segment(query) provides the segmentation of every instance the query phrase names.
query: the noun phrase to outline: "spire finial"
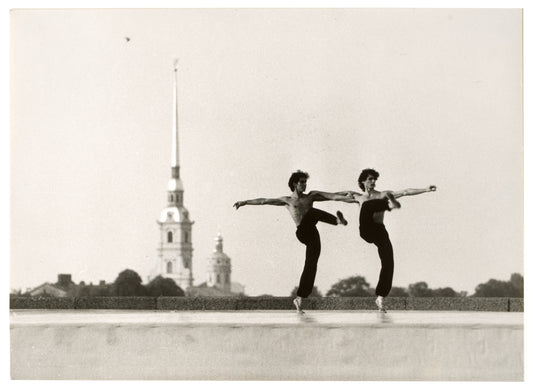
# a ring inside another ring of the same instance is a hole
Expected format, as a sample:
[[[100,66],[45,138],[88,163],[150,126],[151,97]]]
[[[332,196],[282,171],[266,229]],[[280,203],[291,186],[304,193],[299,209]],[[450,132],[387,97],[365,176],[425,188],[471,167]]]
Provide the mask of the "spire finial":
[[[223,238],[220,232],[220,226],[216,237],[215,238],[215,247],[214,252],[223,252]]]
[[[172,139],[172,152],[171,156],[172,178],[179,178],[179,161],[178,126],[178,91],[177,78],[178,63],[179,59],[175,57],[174,62],[174,70],[175,74],[174,81],[174,88],[173,95],[174,103]]]

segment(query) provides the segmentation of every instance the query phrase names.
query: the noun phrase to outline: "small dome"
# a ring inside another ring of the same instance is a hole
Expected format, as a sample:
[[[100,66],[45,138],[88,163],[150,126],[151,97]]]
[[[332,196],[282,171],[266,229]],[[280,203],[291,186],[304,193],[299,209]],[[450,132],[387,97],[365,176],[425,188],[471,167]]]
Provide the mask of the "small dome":
[[[214,263],[225,265],[230,265],[231,261],[230,257],[223,252],[223,240],[222,236],[219,232],[215,238],[215,248],[210,258],[208,259],[211,264],[216,264]]]
[[[215,252],[211,255],[210,259],[215,261],[220,260],[225,263],[225,262],[229,262],[231,260],[229,256],[222,252]]]

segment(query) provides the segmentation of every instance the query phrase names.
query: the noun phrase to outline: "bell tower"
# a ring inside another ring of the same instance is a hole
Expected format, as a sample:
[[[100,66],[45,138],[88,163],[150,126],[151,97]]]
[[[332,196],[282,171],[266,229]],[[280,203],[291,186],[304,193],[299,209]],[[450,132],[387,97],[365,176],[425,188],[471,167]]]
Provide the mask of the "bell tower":
[[[182,181],[180,177],[178,129],[178,81],[177,75],[178,67],[178,59],[174,63],[173,121],[172,136],[171,167],[171,175],[167,187],[167,206],[162,210],[157,222],[160,229],[160,242],[158,250],[160,265],[159,272],[161,276],[172,279],[184,290],[193,285],[192,266],[192,226],[194,222],[190,220],[188,211],[184,206],[184,190]]]
[[[212,254],[208,259],[207,272],[207,287],[213,287],[230,292],[231,290],[231,258],[223,252],[223,238],[219,232],[215,239],[215,248]]]

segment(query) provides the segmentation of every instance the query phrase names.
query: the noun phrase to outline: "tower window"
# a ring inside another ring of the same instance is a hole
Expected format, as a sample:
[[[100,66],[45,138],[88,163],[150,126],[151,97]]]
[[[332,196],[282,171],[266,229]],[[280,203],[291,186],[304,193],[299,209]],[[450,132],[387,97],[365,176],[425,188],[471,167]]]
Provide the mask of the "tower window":
[[[189,241],[189,234],[188,232],[184,232],[183,239],[185,243],[188,243]]]
[[[219,284],[220,282],[220,274],[217,274],[217,278],[216,276],[217,280],[216,283]]]
[[[172,241],[173,243],[173,235],[171,231],[168,231],[167,234],[167,242],[171,243]]]
[[[172,273],[172,262],[168,261],[170,262],[167,262],[167,273]]]

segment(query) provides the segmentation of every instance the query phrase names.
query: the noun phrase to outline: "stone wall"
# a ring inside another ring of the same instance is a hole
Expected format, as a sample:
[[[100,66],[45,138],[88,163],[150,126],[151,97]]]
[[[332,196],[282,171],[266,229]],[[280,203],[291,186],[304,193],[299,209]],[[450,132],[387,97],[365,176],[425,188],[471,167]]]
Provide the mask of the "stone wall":
[[[65,298],[43,297],[28,297],[10,296],[10,309],[112,309],[135,310],[293,310],[292,298],[288,297],[87,297]],[[436,298],[430,297],[391,297],[386,299],[386,309],[391,310],[430,310],[453,311],[501,311],[524,312],[523,298],[495,297],[491,298],[465,297]],[[309,310],[375,310],[374,297],[324,297],[322,298],[309,298],[304,301],[303,308]]]

